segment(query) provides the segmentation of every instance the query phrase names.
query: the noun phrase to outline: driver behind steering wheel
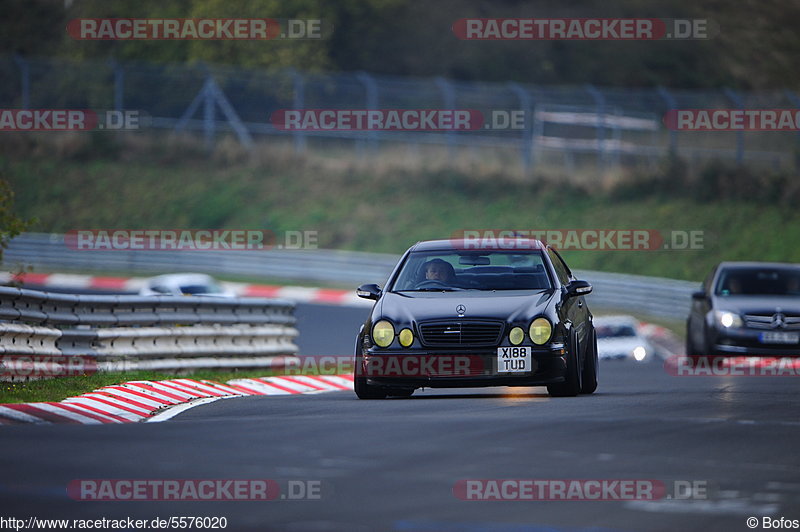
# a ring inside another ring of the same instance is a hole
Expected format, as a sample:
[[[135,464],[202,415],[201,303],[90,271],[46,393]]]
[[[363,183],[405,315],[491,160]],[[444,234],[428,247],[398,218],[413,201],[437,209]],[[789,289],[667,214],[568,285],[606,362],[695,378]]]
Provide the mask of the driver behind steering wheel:
[[[437,258],[429,261],[425,264],[425,281],[437,281],[443,284],[453,285],[455,281],[455,272],[453,266],[442,259]]]

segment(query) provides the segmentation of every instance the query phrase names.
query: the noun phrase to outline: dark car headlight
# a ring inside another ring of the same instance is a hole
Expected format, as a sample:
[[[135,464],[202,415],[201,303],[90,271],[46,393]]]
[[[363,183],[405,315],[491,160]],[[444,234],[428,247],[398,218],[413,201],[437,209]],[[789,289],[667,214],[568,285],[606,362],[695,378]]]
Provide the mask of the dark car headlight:
[[[549,320],[544,317],[538,317],[532,321],[529,327],[529,335],[533,343],[537,345],[542,345],[546,343],[550,340],[552,333],[552,326]]]
[[[381,320],[374,324],[372,331],[372,336],[374,343],[380,347],[388,347],[394,341],[395,332],[392,323],[386,320]]]

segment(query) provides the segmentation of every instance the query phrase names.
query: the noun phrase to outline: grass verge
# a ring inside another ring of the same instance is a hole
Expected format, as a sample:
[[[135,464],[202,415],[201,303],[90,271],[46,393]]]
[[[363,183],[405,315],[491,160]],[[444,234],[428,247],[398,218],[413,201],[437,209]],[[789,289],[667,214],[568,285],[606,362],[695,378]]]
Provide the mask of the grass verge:
[[[702,231],[702,243],[698,249],[565,251],[564,256],[573,268],[699,280],[720,260],[768,260],[800,262],[800,243],[800,180],[790,171],[758,171],[715,163],[695,170],[679,160],[666,160],[654,168],[632,168],[594,175],[516,175],[479,162],[421,163],[418,157],[407,156],[408,163],[353,158],[351,153],[296,156],[285,146],[259,146],[257,158],[220,146],[212,153],[199,152],[191,144],[125,145],[113,151],[76,142],[78,147],[48,150],[26,136],[28,144],[17,146],[5,136],[0,145],[0,175],[12,184],[21,216],[39,218],[35,231],[62,232],[79,229],[263,229],[275,231],[317,231],[319,247],[399,254],[418,239],[447,238],[462,230],[643,229],[659,231],[669,245],[672,232]]]

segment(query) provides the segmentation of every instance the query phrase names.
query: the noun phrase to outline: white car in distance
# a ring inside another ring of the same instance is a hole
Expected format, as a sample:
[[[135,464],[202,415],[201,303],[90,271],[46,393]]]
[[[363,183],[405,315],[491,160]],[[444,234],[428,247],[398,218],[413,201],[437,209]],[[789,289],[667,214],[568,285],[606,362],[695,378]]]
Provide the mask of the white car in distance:
[[[615,315],[611,316],[595,316],[593,321],[597,336],[598,348],[598,357],[605,360],[616,359],[629,359],[639,362],[650,361],[655,355],[655,349],[647,339],[639,333],[639,323],[634,317],[625,315]]]
[[[149,296],[158,295],[208,296],[225,297],[236,297],[233,292],[222,287],[215,279],[208,275],[199,273],[177,273],[162,275],[148,279],[144,287],[140,290],[139,295]]]

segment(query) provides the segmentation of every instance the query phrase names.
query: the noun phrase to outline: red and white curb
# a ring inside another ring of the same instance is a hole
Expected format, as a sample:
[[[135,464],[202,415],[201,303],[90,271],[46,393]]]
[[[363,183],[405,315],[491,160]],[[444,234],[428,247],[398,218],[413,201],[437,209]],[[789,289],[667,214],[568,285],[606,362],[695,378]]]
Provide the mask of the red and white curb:
[[[0,272],[0,283],[20,282],[28,286],[65,289],[108,290],[137,293],[149,279],[144,277],[117,277],[54,273],[30,273],[16,274],[9,272]],[[355,290],[348,290],[306,287],[252,284],[229,282],[220,282],[222,286],[240,297],[260,297],[289,299],[300,302],[367,307],[374,303],[355,296]]]
[[[231,380],[227,383],[183,378],[159,381],[132,381],[121,384],[107,386],[82,395],[55,402],[0,404],[0,425],[29,423],[44,424],[89,424],[155,422],[166,420],[190,408],[221,399],[246,396],[267,395],[290,395],[320,393],[353,389],[353,375],[296,375]]]

